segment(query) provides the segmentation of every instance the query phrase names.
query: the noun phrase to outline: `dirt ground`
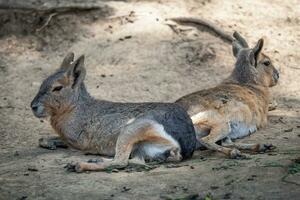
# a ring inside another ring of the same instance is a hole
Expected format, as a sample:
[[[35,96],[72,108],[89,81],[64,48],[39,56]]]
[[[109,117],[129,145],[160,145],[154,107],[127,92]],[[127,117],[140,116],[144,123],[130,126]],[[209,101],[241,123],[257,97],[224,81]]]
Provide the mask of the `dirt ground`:
[[[300,199],[300,164],[295,159],[300,157],[300,7],[299,0],[257,0],[247,1],[189,0],[185,1],[175,0],[158,1],[152,0],[129,1],[105,1],[99,10],[66,12],[54,15],[47,26],[42,27],[48,17],[39,13],[15,13],[5,10],[0,10],[0,186],[0,199],[190,199],[198,197],[210,199]],[[234,61],[230,46],[211,34],[188,27],[177,26],[173,31],[166,23],[165,18],[178,16],[197,16],[213,22],[228,32],[237,30],[245,36],[252,45],[261,37],[266,38],[265,52],[271,56],[280,71],[280,83],[271,90],[278,105],[277,109],[269,113],[269,123],[267,128],[259,131],[241,141],[272,143],[278,147],[274,152],[254,155],[248,160],[229,160],[219,154],[207,151],[196,152],[193,158],[177,165],[163,164],[150,171],[132,172],[128,170],[110,173],[104,172],[75,174],[67,171],[63,168],[68,162],[84,161],[98,156],[86,155],[71,149],[46,150],[38,147],[38,139],[43,136],[55,135],[47,120],[42,121],[34,117],[30,109],[30,103],[37,92],[41,81],[57,68],[67,52],[74,51],[77,55],[86,54],[87,77],[86,82],[89,92],[95,97],[109,100],[126,102],[157,101],[171,102],[183,95],[201,89],[214,86],[229,74],[233,67]]]

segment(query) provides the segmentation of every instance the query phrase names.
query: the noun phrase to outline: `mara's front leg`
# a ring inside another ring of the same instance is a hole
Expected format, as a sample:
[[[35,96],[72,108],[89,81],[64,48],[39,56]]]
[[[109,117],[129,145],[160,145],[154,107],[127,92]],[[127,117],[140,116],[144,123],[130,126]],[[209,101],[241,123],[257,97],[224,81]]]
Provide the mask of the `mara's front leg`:
[[[266,151],[274,150],[276,147],[271,144],[267,144],[253,143],[248,144],[246,143],[239,143],[231,142],[233,141],[229,138],[226,138],[226,139],[222,141],[222,146],[230,148],[238,148],[236,149],[247,151],[256,153],[263,152],[268,152]]]
[[[173,157],[168,159],[180,161],[182,158],[180,154],[180,147],[174,144],[174,143],[170,138],[166,138],[164,133],[162,133],[163,129],[157,127],[162,127],[162,125],[155,121],[145,119],[141,119],[133,122],[125,127],[122,131],[117,140],[116,147],[116,153],[113,160],[98,163],[94,163],[80,162],[75,165],[75,172],[90,171],[100,171],[104,170],[108,168],[123,168],[127,166],[129,162],[129,158],[133,150],[134,145],[141,143],[159,144],[164,146],[164,148],[170,150],[170,156]],[[139,162],[134,162],[137,163],[144,164],[144,158],[139,157]]]
[[[51,136],[53,137],[43,137],[39,139],[39,145],[40,147],[48,149],[53,150],[57,149],[58,147],[61,148],[65,148],[69,147],[67,145],[60,137],[56,136]]]

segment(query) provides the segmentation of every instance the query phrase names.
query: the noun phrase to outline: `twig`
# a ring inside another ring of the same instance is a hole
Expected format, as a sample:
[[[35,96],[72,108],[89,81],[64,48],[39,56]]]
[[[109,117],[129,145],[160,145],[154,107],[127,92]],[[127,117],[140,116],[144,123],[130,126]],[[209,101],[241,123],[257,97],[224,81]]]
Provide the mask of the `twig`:
[[[50,14],[47,20],[44,24],[45,25],[43,25],[39,28],[36,30],[38,32],[42,30],[47,26],[48,26],[48,25],[53,17],[57,15],[59,13],[54,13]]]
[[[131,17],[135,17],[136,16],[134,11],[130,11],[130,13],[128,14],[121,15],[108,17],[107,19],[114,19],[118,18],[118,19],[122,18]]]
[[[43,7],[45,6],[36,7],[28,6],[24,4],[24,5],[5,4],[0,4],[0,9],[13,11],[26,12],[27,11],[43,12],[47,13],[52,12],[56,12],[58,13],[63,12],[67,12],[79,10],[84,11],[99,9],[105,7],[105,4],[101,5],[77,5],[63,6],[59,6],[55,7],[53,6]]]
[[[288,179],[289,174],[287,174],[281,178],[282,181],[286,183],[294,184],[295,185],[300,186],[300,184],[292,181],[286,180],[287,177]]]
[[[175,28],[176,26],[177,25],[165,24],[169,26],[174,33],[179,34],[178,30]]]

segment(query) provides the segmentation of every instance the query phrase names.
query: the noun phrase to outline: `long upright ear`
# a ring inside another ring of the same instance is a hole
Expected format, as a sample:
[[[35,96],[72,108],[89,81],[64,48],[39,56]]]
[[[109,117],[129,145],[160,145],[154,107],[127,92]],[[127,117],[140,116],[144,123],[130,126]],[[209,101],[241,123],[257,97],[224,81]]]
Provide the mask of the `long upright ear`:
[[[249,46],[245,39],[236,31],[234,31],[233,36],[236,40],[237,41],[238,41],[240,45],[244,48],[249,48]]]
[[[67,70],[71,65],[71,64],[74,60],[74,54],[75,53],[71,52],[67,54],[64,59],[62,63],[60,68],[64,70]]]
[[[242,48],[242,47],[237,41],[233,41],[232,45],[232,49],[234,57],[237,57],[237,55]]]
[[[84,67],[84,55],[81,55],[77,60],[73,62],[72,67],[70,67],[67,73],[69,77],[72,81],[72,88],[77,88],[83,81],[85,79],[86,71]]]
[[[255,66],[257,65],[257,60],[258,62],[259,55],[263,47],[264,41],[262,38],[260,39],[259,39],[257,43],[253,49],[252,50],[250,54],[250,60],[251,64]]]
[[[236,31],[234,31],[233,36],[234,39],[232,43],[232,48],[234,56],[237,57],[238,52],[243,48],[249,48],[249,47],[245,39]]]

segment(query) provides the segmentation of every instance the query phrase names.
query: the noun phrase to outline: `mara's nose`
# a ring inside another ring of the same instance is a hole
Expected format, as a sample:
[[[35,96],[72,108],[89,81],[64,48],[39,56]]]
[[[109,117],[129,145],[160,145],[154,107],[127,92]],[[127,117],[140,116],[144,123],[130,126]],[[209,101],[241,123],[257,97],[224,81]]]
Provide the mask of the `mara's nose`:
[[[31,105],[31,110],[32,108],[33,112],[37,112],[38,108],[39,107],[35,105]]]
[[[33,112],[36,112],[38,110],[38,106],[35,102],[34,100],[33,100],[30,105],[31,108]]]

